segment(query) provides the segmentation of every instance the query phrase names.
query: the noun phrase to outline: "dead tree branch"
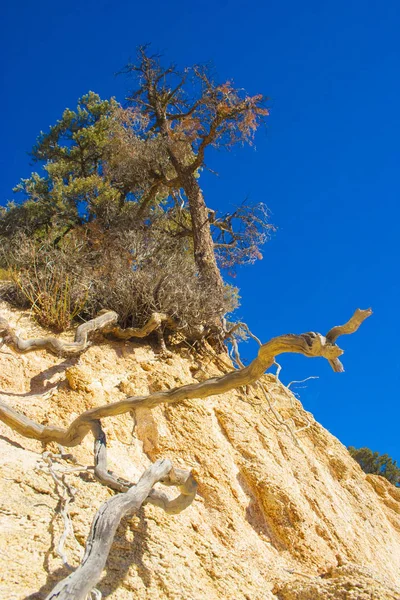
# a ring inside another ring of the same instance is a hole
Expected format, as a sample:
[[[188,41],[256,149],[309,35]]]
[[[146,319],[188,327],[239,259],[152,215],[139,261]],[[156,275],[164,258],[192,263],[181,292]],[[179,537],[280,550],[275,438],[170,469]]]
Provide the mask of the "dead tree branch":
[[[145,501],[151,502],[153,497],[159,498],[160,493],[152,489],[157,482],[191,488],[196,485],[190,473],[179,470],[180,475],[175,472],[170,461],[166,459],[160,459],[145,471],[138,483],[125,492],[114,496],[105,502],[97,512],[93,520],[91,528],[86,544],[85,554],[79,567],[71,574],[57,584],[45,600],[84,600],[93,589],[101,577],[118,525],[123,517],[139,510]],[[167,509],[175,502],[176,510],[176,500],[169,500],[164,494],[161,500],[152,503]],[[194,493],[188,493],[184,498],[190,498],[190,503],[194,497]],[[189,504],[185,502],[180,507],[182,511]]]
[[[34,338],[25,340],[18,336],[6,320],[0,316],[0,340],[2,337],[3,342],[13,347],[17,352],[22,353],[40,349],[44,349],[59,356],[70,356],[79,354],[85,350],[88,346],[89,340],[89,334],[97,332],[109,333],[120,339],[141,338],[145,338],[160,327],[164,323],[168,322],[169,326],[173,326],[172,320],[168,316],[163,313],[153,313],[148,321],[143,327],[139,328],[134,327],[123,329],[117,325],[118,315],[115,311],[105,311],[104,313],[93,319],[79,326],[76,331],[74,341],[70,342],[59,339],[51,336],[43,338]]]
[[[202,382],[187,385],[167,391],[158,391],[147,396],[129,397],[121,401],[96,407],[86,411],[77,417],[66,429],[51,425],[44,425],[38,424],[5,403],[0,395],[0,419],[14,430],[26,437],[36,439],[45,442],[56,442],[67,447],[77,446],[93,428],[95,421],[129,412],[138,407],[152,408],[163,403],[172,404],[195,398],[201,399],[227,392],[256,382],[273,363],[277,355],[285,352],[298,353],[308,357],[323,357],[327,359],[335,372],[343,372],[343,366],[338,358],[343,352],[337,345],[329,341],[325,336],[312,332],[299,335],[287,334],[274,338],[259,348],[258,356],[247,366],[218,377],[212,378]],[[373,312],[369,309],[364,311],[357,310],[355,314],[349,321],[354,332],[368,316]],[[340,327],[344,333],[348,333],[346,324]],[[353,323],[357,318],[357,326]]]

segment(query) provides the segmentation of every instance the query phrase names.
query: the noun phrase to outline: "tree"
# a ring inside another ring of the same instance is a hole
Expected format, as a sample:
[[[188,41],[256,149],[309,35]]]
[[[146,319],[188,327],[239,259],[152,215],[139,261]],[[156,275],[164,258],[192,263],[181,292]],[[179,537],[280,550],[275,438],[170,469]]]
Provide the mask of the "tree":
[[[198,180],[205,163],[205,150],[211,146],[230,146],[239,142],[250,142],[260,122],[268,114],[261,95],[251,97],[234,88],[230,82],[220,85],[214,83],[207,68],[195,66],[180,73],[174,67],[162,68],[159,57],[148,55],[146,48],[140,48],[137,66],[127,66],[126,71],[136,76],[137,88],[125,108],[114,99],[104,101],[92,91],[82,97],[74,110],[66,108],[60,120],[45,133],[40,134],[31,156],[42,167],[14,189],[25,197],[22,203],[11,203],[0,214],[0,266],[10,269],[16,285],[9,298],[19,302],[28,301],[43,325],[64,329],[76,314],[88,319],[105,306],[117,311],[125,325],[142,326],[153,312],[164,312],[188,336],[208,335],[223,336],[222,317],[237,306],[237,291],[224,283],[220,268],[227,268],[232,272],[237,264],[251,263],[262,256],[260,250],[272,229],[267,208],[262,204],[252,206],[248,201],[224,216],[207,206]],[[53,306],[68,308],[60,315],[49,308]]]
[[[268,115],[268,110],[263,106],[263,95],[249,96],[234,88],[230,81],[216,85],[206,68],[195,66],[180,72],[173,66],[166,68],[161,66],[159,57],[149,55],[146,47],[140,47],[138,54],[138,64],[126,66],[125,72],[135,74],[138,85],[129,98],[130,108],[126,110],[145,125],[142,130],[146,141],[158,139],[165,149],[167,160],[166,167],[154,171],[153,181],[143,200],[141,210],[145,210],[149,203],[156,197],[159,190],[166,186],[174,190],[183,190],[189,205],[191,227],[189,232],[193,239],[195,261],[201,277],[213,285],[216,295],[222,298],[223,290],[222,278],[216,262],[213,239],[210,228],[210,214],[197,178],[198,171],[205,166],[205,151],[210,146],[229,147],[239,142],[250,142],[262,118]],[[235,246],[235,238],[229,241]]]
[[[376,474],[384,477],[393,484],[400,487],[400,467],[397,466],[397,462],[391,458],[388,454],[384,454],[380,455],[378,452],[374,452],[368,448],[364,447],[357,449],[349,445],[348,450],[351,455],[358,463],[364,472],[368,474]]]

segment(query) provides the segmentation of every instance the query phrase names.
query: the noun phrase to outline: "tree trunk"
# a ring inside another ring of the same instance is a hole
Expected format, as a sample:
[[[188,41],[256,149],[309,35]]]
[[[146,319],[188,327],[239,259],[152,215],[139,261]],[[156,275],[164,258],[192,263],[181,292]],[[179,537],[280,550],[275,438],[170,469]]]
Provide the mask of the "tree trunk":
[[[167,149],[172,164],[179,178],[182,187],[188,200],[191,217],[195,262],[201,279],[213,288],[213,296],[216,307],[216,321],[219,326],[224,312],[224,294],[222,277],[216,261],[207,208],[202,191],[192,170],[184,165],[176,153],[168,124],[162,114],[162,110],[158,108],[159,125],[161,133],[167,139]]]
[[[202,191],[193,173],[178,173],[183,188],[188,200],[192,224],[194,251],[194,257],[200,276],[205,282],[210,283],[215,291],[215,296],[221,304],[221,310],[223,303],[223,283],[220,271],[217,265],[214,250],[214,244],[211,233],[208,212],[204,199]]]

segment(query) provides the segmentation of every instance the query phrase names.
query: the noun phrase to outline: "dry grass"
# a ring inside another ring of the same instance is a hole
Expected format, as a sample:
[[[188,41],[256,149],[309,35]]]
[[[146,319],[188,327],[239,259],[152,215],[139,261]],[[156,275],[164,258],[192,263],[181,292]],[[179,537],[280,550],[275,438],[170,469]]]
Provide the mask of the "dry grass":
[[[0,268],[0,282],[5,281],[10,281],[11,279],[11,274],[10,270],[2,268]]]
[[[12,276],[12,287],[8,286],[7,298],[16,305],[30,306],[41,325],[59,330],[65,330],[76,316],[86,319],[92,318],[102,309],[115,310],[120,316],[120,325],[142,327],[154,312],[165,312],[175,323],[178,330],[187,338],[197,338],[215,330],[215,325],[222,315],[233,310],[237,304],[236,289],[227,286],[224,299],[218,299],[212,289],[199,279],[188,240],[176,239],[161,229],[149,231],[145,229],[122,231],[103,231],[94,225],[70,233],[57,248],[49,242],[38,243],[28,238],[20,238],[12,253],[8,252],[8,262]]]
[[[44,272],[39,272],[35,271],[26,273],[19,273],[15,271],[12,276],[12,280],[28,303],[36,319],[42,326],[59,331],[66,330],[71,325],[71,321],[84,309],[88,296],[88,292],[81,292],[77,297],[76,290],[74,290],[68,275],[55,269],[51,269],[48,265]]]

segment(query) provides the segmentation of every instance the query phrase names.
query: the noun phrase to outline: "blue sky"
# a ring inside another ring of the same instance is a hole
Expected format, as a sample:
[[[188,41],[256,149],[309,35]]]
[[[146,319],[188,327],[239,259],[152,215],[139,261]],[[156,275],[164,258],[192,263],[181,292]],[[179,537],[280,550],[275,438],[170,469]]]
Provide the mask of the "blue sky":
[[[241,2],[237,0],[198,3],[154,0],[151,4],[124,1],[92,0],[76,3],[53,1],[11,3],[7,0],[2,16],[1,37],[3,88],[0,100],[2,120],[0,204],[12,197],[11,188],[31,171],[27,154],[39,133],[59,118],[65,107],[74,107],[78,97],[90,90],[122,100],[129,87],[127,81],[113,74],[134,56],[136,45],[148,42],[180,66],[212,61],[222,80],[230,79],[251,93],[266,93],[271,111],[267,128],[257,135],[255,148],[238,147],[230,152],[210,152],[206,163],[220,175],[203,174],[201,182],[210,206],[224,210],[248,197],[255,202],[264,201],[273,213],[272,220],[279,230],[265,248],[263,261],[239,271],[235,283],[241,288],[242,304],[238,314],[263,341],[285,332],[324,331],[347,320],[356,307],[373,307],[374,314],[355,335],[343,337],[345,374],[334,374],[322,359],[309,360],[299,356],[281,357],[283,382],[315,375],[321,377],[299,391],[305,407],[346,445],[365,446],[390,454],[400,462],[399,421],[399,271],[399,161],[400,117],[399,105],[400,4],[395,0],[385,2],[353,0],[288,2]],[[249,360],[256,351],[250,344],[241,350]]]

